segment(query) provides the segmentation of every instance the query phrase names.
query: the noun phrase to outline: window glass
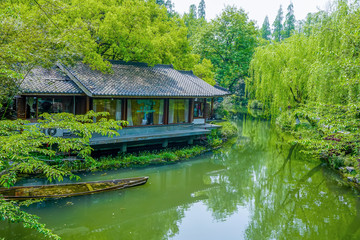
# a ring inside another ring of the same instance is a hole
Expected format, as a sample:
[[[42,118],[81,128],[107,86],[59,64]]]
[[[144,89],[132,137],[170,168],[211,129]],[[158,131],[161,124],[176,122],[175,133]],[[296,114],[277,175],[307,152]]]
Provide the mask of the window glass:
[[[32,119],[37,118],[37,101],[36,97],[26,97],[26,118],[28,119]]]
[[[39,98],[38,101],[38,113],[39,115],[43,113],[60,113],[64,112],[69,113],[73,113],[73,98],[71,97],[61,97],[53,98],[49,97],[51,98]]]
[[[189,100],[187,99],[170,99],[169,102],[169,123],[185,123],[189,122]]]
[[[197,118],[203,118],[204,116],[204,103],[202,99],[198,100],[195,100],[194,105],[194,117]]]
[[[129,122],[129,126],[144,125],[156,125],[164,123],[164,99],[128,99],[127,110],[127,121]]]
[[[60,113],[64,112],[69,113],[73,113],[74,107],[73,97],[51,97],[41,98],[31,97],[27,97],[26,100],[26,117],[27,119],[38,118],[40,114],[47,113]]]
[[[110,112],[109,119],[120,120],[121,120],[121,99],[93,99],[93,110],[96,112]]]

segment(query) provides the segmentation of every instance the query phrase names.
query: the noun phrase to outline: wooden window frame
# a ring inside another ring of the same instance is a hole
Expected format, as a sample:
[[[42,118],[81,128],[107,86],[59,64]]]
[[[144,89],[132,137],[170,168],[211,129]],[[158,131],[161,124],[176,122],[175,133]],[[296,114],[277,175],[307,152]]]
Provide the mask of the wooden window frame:
[[[192,111],[193,119],[205,119],[206,117],[205,106],[206,102],[206,98],[198,98],[202,101],[196,100],[198,101],[194,101],[197,99],[194,99],[193,103],[194,102]],[[203,117],[194,117],[194,108],[196,103],[200,103],[203,106],[201,107],[203,111]]]

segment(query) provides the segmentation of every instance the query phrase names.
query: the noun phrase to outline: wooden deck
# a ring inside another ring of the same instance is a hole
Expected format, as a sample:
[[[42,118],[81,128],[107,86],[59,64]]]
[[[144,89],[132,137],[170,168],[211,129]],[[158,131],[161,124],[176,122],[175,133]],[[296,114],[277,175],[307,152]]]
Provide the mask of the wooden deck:
[[[111,149],[117,146],[123,151],[126,151],[127,147],[132,146],[140,146],[156,144],[160,144],[164,147],[167,147],[168,143],[174,141],[185,141],[189,144],[192,144],[194,139],[200,136],[203,136],[210,133],[212,129],[220,127],[220,126],[209,124],[196,125],[194,124],[180,124],[176,125],[147,126],[135,127],[128,127],[123,129],[119,131],[120,136],[116,136],[112,138],[99,135],[94,135],[90,142],[91,146],[96,149]]]

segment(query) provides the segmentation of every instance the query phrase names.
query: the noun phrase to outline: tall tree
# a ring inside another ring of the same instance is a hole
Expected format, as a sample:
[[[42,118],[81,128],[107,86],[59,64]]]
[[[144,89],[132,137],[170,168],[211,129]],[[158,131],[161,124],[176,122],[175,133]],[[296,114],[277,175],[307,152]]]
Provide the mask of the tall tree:
[[[190,16],[195,19],[197,19],[197,8],[195,4],[191,4],[193,5],[190,5],[189,12]]]
[[[222,13],[222,14],[210,22],[207,27],[202,28],[197,37],[198,38],[194,47],[195,51],[200,54],[202,58],[206,58],[210,60],[214,66],[215,72],[215,77],[220,85],[231,89],[235,85],[248,74],[249,64],[253,54],[254,50],[257,45],[257,31],[254,22],[249,21],[248,17],[244,10],[233,7],[227,6]]]
[[[163,0],[156,0],[156,3],[159,5],[165,5],[165,1]]]
[[[174,5],[171,0],[167,0],[165,3],[165,6],[169,14],[172,15],[174,14]]]
[[[282,23],[283,19],[283,12],[281,4],[280,7],[278,11],[277,15],[273,24],[273,29],[274,27],[273,34],[273,39],[278,42],[280,42],[282,39],[282,35],[283,27]]]
[[[285,19],[284,25],[283,38],[287,38],[291,36],[292,33],[295,29],[295,21],[294,8],[292,3],[290,3],[287,9],[287,13]]]
[[[204,20],[206,15],[205,8],[206,8],[205,1],[203,0],[201,0],[198,7],[198,18],[203,18]]]
[[[182,19],[184,22],[187,28],[187,36],[189,40],[190,46],[193,46],[197,39],[196,35],[203,29],[205,28],[207,23],[205,19],[205,18],[198,17],[200,16],[198,14],[196,17],[196,7],[195,5],[191,5],[189,11],[189,13],[184,13]]]
[[[268,16],[266,16],[262,25],[261,32],[261,37],[267,40],[270,40],[271,36],[271,32],[270,25],[269,21]]]

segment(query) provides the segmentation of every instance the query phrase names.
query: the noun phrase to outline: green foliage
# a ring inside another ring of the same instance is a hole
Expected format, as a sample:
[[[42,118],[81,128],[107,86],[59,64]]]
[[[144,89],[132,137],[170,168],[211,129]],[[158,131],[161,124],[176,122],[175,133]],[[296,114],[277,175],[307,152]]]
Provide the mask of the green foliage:
[[[164,5],[165,3],[165,1],[163,0],[156,0],[156,3],[159,5]]]
[[[227,120],[231,119],[231,118],[243,113],[247,113],[247,107],[248,103],[246,98],[243,96],[235,94],[232,94],[232,95],[225,97],[221,103],[219,103],[215,101],[214,107],[217,118],[227,119]]]
[[[84,3],[77,0],[71,0],[69,4],[69,9],[65,12],[66,18],[74,22],[82,18],[81,24],[86,28],[86,33],[92,35],[88,45],[92,45],[91,52],[85,56],[84,61],[89,64],[98,69],[103,70],[105,66],[101,64],[102,58],[118,60],[145,62],[151,65],[160,63],[177,65],[179,61],[189,53],[190,49],[187,42],[185,25],[176,17],[169,17],[165,8],[158,5],[152,1],[135,0],[113,1],[104,2],[92,1]],[[172,2],[168,0],[165,4],[166,8],[171,11]]]
[[[260,101],[256,100],[251,100],[249,103],[248,108],[253,109],[263,109],[263,105]]]
[[[282,126],[286,126],[289,131],[291,131],[296,140],[295,141],[305,147],[305,152],[317,158],[321,158],[328,161],[335,169],[344,166],[350,166],[355,167],[356,171],[360,172],[359,160],[360,144],[358,140],[360,137],[360,108],[356,105],[335,105],[310,103],[292,111],[284,112],[278,120],[278,124]]]
[[[45,225],[38,222],[39,218],[38,216],[32,215],[21,210],[20,207],[25,205],[26,206],[30,205],[34,201],[28,201],[19,203],[17,202],[12,201],[8,202],[2,199],[0,199],[0,212],[1,220],[10,222],[11,223],[22,223],[26,229],[27,228],[33,229],[42,234],[48,239],[53,239],[57,240],[61,239],[60,237],[52,233],[51,230],[47,229]]]
[[[252,99],[256,99],[262,103],[267,116],[271,116],[284,129],[291,132],[298,143],[304,147],[304,151],[316,157],[327,161],[335,168],[346,166],[356,168],[351,174],[355,175],[360,172],[359,118],[360,71],[359,67],[360,41],[360,9],[357,2],[349,4],[345,1],[340,0],[335,3],[330,12],[320,12],[308,15],[306,20],[301,23],[299,32],[282,42],[258,47],[251,63],[251,77],[247,79],[247,94]]]
[[[213,86],[217,83],[216,82],[214,79],[213,65],[212,65],[211,61],[207,59],[203,59],[202,62],[194,66],[193,71],[195,75],[202,79],[206,82]]]
[[[282,35],[283,27],[282,23],[283,19],[283,12],[281,4],[280,7],[278,11],[277,15],[273,23],[273,32],[272,34],[273,38],[276,42],[280,42],[282,39]]]
[[[62,1],[52,0],[39,0],[37,1],[1,1],[0,10],[0,106],[8,107],[12,99],[18,92],[18,88],[25,77],[33,67],[38,66],[51,67],[55,62],[60,60],[65,63],[73,63],[80,60],[88,64],[93,68],[106,72],[111,72],[110,63],[106,59],[145,62],[151,65],[158,64],[173,64],[176,69],[190,70],[201,61],[198,57],[193,55],[187,37],[187,29],[181,19],[173,13],[171,0],[166,0],[165,7],[157,5],[155,1],[136,0],[111,1],[91,1],[69,0]]]
[[[67,155],[72,154],[84,159],[89,164],[93,163],[94,159],[90,156],[92,150],[89,144],[90,139],[94,133],[110,136],[118,135],[117,130],[121,129],[125,122],[121,121],[107,120],[108,113],[95,113],[91,111],[85,115],[79,115],[75,116],[69,113],[51,114],[46,113],[42,115],[37,124],[31,124],[27,121],[21,120],[12,121],[8,120],[0,120],[0,184],[5,187],[10,187],[16,183],[19,174],[44,174],[51,181],[55,180],[62,181],[64,176],[68,176],[71,178],[79,178],[71,173],[71,169],[66,169],[60,166],[55,166],[50,164],[50,159]],[[54,235],[41,224],[37,222],[37,217],[24,212],[19,209],[19,205],[12,202],[6,202],[0,199],[0,212],[3,220],[7,220],[11,222],[23,222],[25,227],[34,229],[48,237],[59,239],[56,235]],[[52,128],[70,130],[75,136],[71,138],[67,138],[53,137],[45,134],[43,130]],[[101,119],[95,123],[92,120],[97,118]]]
[[[223,140],[222,140],[220,132],[216,129],[212,129],[211,132],[211,134],[207,135],[207,140],[210,146],[214,148],[221,146],[223,142]]]
[[[360,12],[356,5],[348,5],[340,1],[336,9],[325,17],[323,13],[318,14],[323,19],[319,22],[314,21],[310,36],[302,33],[296,34],[282,42],[271,44],[257,48],[250,69],[251,77],[247,79],[247,89],[248,95],[251,99],[255,98],[262,102],[267,113],[275,117],[288,108],[295,108],[299,104],[311,102],[338,104],[349,104],[358,102],[360,69],[358,56],[360,52],[358,30],[360,26]]]
[[[287,12],[284,24],[284,29],[283,34],[282,34],[284,39],[290,37],[295,29],[295,21],[296,23],[294,12],[293,5],[294,4],[290,3],[287,9]]]
[[[269,21],[268,16],[266,16],[262,25],[262,27],[260,31],[261,37],[266,40],[270,40],[271,38],[271,32],[270,25]]]
[[[197,19],[198,18],[197,15],[197,8],[195,4],[191,4],[193,5],[190,5],[189,10],[189,15],[193,18]]]
[[[206,13],[205,8],[206,10],[205,0],[201,0],[198,6],[198,18],[202,18],[205,19]]]
[[[30,124],[26,121],[21,120],[11,121],[5,120],[0,122],[0,172],[2,172],[0,180],[1,185],[8,187],[16,183],[18,173],[43,173],[51,181],[55,179],[61,181],[65,175],[69,175],[70,177],[74,177],[71,172],[60,168],[50,166],[47,161],[53,157],[60,154],[64,155],[70,153],[91,162],[94,161],[90,155],[92,150],[89,144],[90,139],[93,133],[111,136],[118,135],[117,130],[121,129],[123,121],[106,120],[107,113],[95,113],[91,111],[85,115],[79,115],[75,116],[69,113],[51,114],[46,113],[41,116],[43,119],[37,124]],[[42,130],[51,128],[62,129],[66,129],[72,132],[76,137],[68,138],[63,138],[53,137],[45,134]],[[99,122],[94,123],[92,119],[103,116]]]
[[[183,20],[188,30],[187,36],[190,44],[192,47],[197,40],[196,36],[198,32],[207,26],[207,22],[206,22],[205,18],[197,17],[195,10],[196,7],[195,4],[192,10],[190,6],[189,13],[184,13],[183,17],[182,15],[182,20]]]
[[[146,151],[135,154],[121,154],[115,157],[109,156],[101,157],[93,162],[79,161],[63,162],[53,163],[58,166],[66,169],[77,170],[90,170],[92,171],[109,169],[114,168],[124,168],[138,166],[145,166],[151,164],[171,162],[177,161],[185,159],[196,156],[206,151],[205,147],[201,146],[196,146],[180,149],[169,149],[161,151],[156,151],[150,152]]]
[[[65,30],[59,23],[55,23],[56,16],[62,12],[59,8],[55,7],[52,1],[46,1],[41,0],[37,1],[1,1],[0,4],[0,99],[0,106],[5,108],[0,119],[4,119],[5,114],[13,98],[18,92],[18,87],[29,72],[36,65],[49,66],[60,59],[64,62],[68,62],[81,56],[83,51],[89,46],[85,44],[88,39],[88,35],[84,34],[78,27],[71,24],[67,25]],[[43,14],[45,10],[49,14]]]
[[[255,48],[257,44],[257,35],[258,33],[253,22],[249,20],[247,15],[244,10],[229,6],[224,9],[221,15],[207,24],[204,24],[194,37],[193,46],[194,52],[200,54],[202,58],[210,59],[215,69],[215,77],[221,86],[232,88],[242,78],[248,74],[249,64]]]
[[[165,3],[165,6],[169,15],[169,16],[173,16],[175,13],[174,9],[174,5],[171,0],[167,0]]]
[[[222,122],[217,122],[214,124],[222,126],[220,127],[222,128],[214,129],[211,132],[211,134],[207,135],[207,138],[208,142],[213,148],[221,146],[223,143],[225,139],[225,141],[227,140],[237,136],[238,134],[238,130],[237,126],[233,123],[226,121]]]
[[[224,122],[220,122],[216,124],[221,126],[221,128],[219,130],[222,137],[225,138],[230,138],[234,137],[238,135],[238,130],[237,126],[234,123],[227,121]]]

